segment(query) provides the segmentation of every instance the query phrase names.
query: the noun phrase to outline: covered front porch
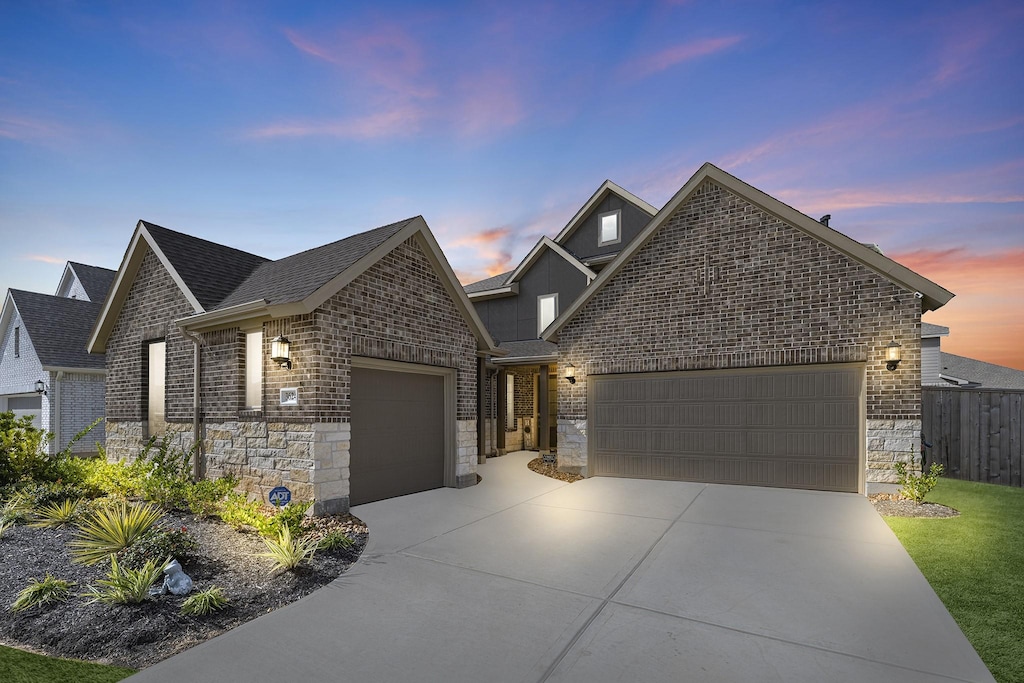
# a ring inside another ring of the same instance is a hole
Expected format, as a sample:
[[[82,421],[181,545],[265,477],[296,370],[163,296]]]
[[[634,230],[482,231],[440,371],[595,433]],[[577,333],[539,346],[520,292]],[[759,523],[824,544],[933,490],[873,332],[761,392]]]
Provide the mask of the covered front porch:
[[[533,340],[501,343],[500,348],[508,352],[508,356],[496,358],[486,365],[484,381],[483,434],[484,452],[485,456],[495,456],[518,450],[534,451],[553,458],[557,448],[558,379],[557,346],[548,342]]]

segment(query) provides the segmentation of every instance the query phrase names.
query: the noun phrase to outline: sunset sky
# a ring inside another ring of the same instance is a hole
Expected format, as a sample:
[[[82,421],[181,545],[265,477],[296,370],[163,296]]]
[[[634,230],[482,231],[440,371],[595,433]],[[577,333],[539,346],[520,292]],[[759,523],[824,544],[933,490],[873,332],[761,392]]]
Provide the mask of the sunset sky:
[[[831,226],[857,240],[879,244],[887,255],[956,293],[956,299],[924,320],[952,327],[942,349],[1024,370],[1024,2],[667,2],[188,3],[0,2],[0,293],[9,287],[53,293],[67,259],[117,268],[138,218],[275,259],[412,215],[423,214],[464,283],[513,268],[541,235],[554,236],[607,177],[659,207],[708,160],[814,218],[831,213]]]

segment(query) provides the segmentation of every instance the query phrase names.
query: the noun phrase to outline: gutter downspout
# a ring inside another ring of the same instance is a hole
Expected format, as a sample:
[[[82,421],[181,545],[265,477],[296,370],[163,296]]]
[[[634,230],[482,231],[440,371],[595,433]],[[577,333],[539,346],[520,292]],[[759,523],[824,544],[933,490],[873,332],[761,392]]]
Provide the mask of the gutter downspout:
[[[200,382],[201,378],[200,367],[201,352],[200,354],[201,338],[197,335],[179,327],[183,335],[194,343],[193,402],[193,432],[195,455],[193,477],[196,482],[205,477],[205,461],[201,438],[200,401]]]
[[[64,373],[62,370],[52,374],[51,388],[54,394],[52,399],[51,416],[53,422],[52,429],[54,435],[53,444],[54,455],[60,452],[62,435],[61,430],[61,383]]]

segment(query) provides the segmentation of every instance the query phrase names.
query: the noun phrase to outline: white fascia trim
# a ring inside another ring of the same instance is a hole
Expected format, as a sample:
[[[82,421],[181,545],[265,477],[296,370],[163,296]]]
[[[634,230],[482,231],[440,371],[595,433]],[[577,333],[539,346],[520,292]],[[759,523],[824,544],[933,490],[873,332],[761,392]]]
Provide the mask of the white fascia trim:
[[[41,365],[42,371],[61,373],[87,374],[96,375],[106,375],[107,373],[106,369],[88,368],[79,368],[58,366]]]
[[[0,309],[0,342],[6,338],[7,330],[14,313],[17,311],[17,306],[9,289],[8,289],[2,309]]]
[[[517,282],[507,286],[485,290],[481,290],[466,294],[470,300],[482,300],[507,296],[516,295],[519,293],[519,286]]]
[[[208,331],[213,329],[237,325],[242,322],[260,318],[269,318],[267,301],[263,299],[253,301],[176,320],[175,323],[180,329],[196,332]]]
[[[55,292],[55,296],[61,296],[61,290],[65,289],[65,285],[79,279],[70,262],[67,262],[63,273]]]
[[[545,236],[540,239],[532,250],[511,275],[508,282],[515,283],[525,274],[541,254],[544,248],[549,248],[580,271],[588,280],[588,284],[598,275],[550,238]]]
[[[605,181],[555,238],[556,242],[561,243],[571,235],[579,226],[595,205],[599,203],[607,193],[613,193],[644,211],[652,217],[659,212],[657,208],[609,180]]]
[[[941,373],[938,376],[942,379],[960,386],[972,383],[968,380]]]

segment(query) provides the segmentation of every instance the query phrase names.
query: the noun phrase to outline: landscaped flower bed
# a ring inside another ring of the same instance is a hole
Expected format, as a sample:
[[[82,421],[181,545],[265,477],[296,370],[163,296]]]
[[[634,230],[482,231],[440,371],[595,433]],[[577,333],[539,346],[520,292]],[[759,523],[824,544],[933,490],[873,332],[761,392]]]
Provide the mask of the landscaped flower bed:
[[[340,576],[359,556],[368,536],[364,524],[350,516],[315,518],[304,516],[309,501],[274,510],[233,491],[233,481],[193,482],[189,479],[188,455],[157,444],[133,464],[41,456],[38,430],[0,413],[0,583],[0,642],[49,654],[137,668],[142,668],[300,598]],[[160,588],[168,557],[175,557],[194,584],[189,595],[150,594],[150,587]]]

